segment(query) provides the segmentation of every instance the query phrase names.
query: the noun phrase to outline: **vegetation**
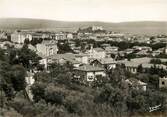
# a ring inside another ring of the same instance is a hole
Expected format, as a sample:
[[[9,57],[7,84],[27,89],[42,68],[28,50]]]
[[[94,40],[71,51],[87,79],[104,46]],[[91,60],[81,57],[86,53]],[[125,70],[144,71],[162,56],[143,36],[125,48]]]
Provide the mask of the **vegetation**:
[[[54,63],[49,66],[50,72],[41,71],[35,74],[35,83],[31,86],[31,90],[33,95],[33,101],[28,100],[25,95],[25,90],[26,84],[25,80],[26,72],[31,69],[35,69],[34,64],[37,64],[39,59],[38,56],[28,49],[26,45],[21,49],[17,50],[10,48],[6,51],[0,50],[0,87],[1,93],[0,98],[2,103],[0,105],[3,111],[2,112],[3,116],[32,117],[98,117],[125,117],[134,116],[138,115],[141,116],[149,111],[149,107],[161,104],[161,108],[157,111],[166,113],[166,95],[165,91],[159,90],[157,88],[159,74],[163,74],[163,71],[158,70],[153,67],[148,73],[143,73],[142,66],[138,67],[139,74],[135,75],[128,72],[121,66],[119,66],[115,69],[107,72],[107,77],[102,78],[100,77],[94,82],[90,86],[77,82],[73,77],[73,66],[69,63],[61,65]],[[129,78],[135,78],[147,83],[151,87],[148,87],[147,91],[143,91],[129,86],[125,81],[125,80]]]
[[[160,59],[152,59],[151,58],[150,63],[155,64],[161,64],[162,63]]]

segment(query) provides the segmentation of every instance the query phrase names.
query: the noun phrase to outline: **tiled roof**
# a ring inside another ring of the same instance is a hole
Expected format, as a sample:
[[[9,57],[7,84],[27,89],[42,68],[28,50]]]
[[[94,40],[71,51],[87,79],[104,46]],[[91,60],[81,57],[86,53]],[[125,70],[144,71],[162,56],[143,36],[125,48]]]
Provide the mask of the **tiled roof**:
[[[130,78],[130,79],[125,80],[128,84],[133,85],[146,85],[148,84],[134,78]]]
[[[93,48],[94,50],[100,52],[105,50],[101,48]]]
[[[56,54],[45,58],[48,58],[46,59],[58,60],[63,59],[70,62],[74,64],[79,64],[80,62],[76,60],[75,59],[75,54],[69,53],[65,53],[67,54]]]
[[[104,64],[117,63],[112,59],[114,58],[102,58],[104,59],[99,59],[98,61],[103,64]]]
[[[43,40],[41,44],[48,45],[56,44],[58,42],[51,40],[44,40],[44,42]]]
[[[62,58],[67,59],[74,59],[75,57],[75,55],[70,53],[66,53],[68,54],[58,54],[52,55],[46,58],[51,59],[64,59]]]
[[[139,67],[137,66],[142,65],[143,68],[150,68],[154,66],[154,64],[150,64],[149,62],[151,61],[148,62],[140,60],[142,61],[135,61],[137,60],[133,61],[134,60],[130,61],[124,60],[125,61],[120,61],[117,63],[121,63],[126,65],[124,66],[131,67]],[[159,68],[163,68],[163,69],[167,70],[167,66],[166,66],[162,64],[156,64],[155,66]]]
[[[82,66],[78,67],[80,68],[76,68],[76,70],[83,71],[88,71],[86,72],[93,71],[104,71],[104,69],[99,67],[95,67],[90,65],[84,65]]]

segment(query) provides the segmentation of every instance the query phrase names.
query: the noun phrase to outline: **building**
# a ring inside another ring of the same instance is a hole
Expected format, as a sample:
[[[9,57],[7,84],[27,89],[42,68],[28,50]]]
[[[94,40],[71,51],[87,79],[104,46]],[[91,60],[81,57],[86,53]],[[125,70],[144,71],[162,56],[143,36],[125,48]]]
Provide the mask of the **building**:
[[[101,26],[92,26],[92,31],[103,30],[103,27]]]
[[[43,64],[46,70],[47,69],[48,69],[49,64],[55,63],[62,64],[62,65],[68,62],[73,65],[74,68],[76,68],[83,64],[88,64],[88,57],[82,54],[77,54],[67,53],[65,54],[56,54],[49,56],[45,57],[40,61],[42,65]]]
[[[104,58],[102,59],[97,60],[99,59],[97,59],[91,62],[90,64],[96,67],[101,67],[106,69],[107,70],[115,69],[116,67],[116,61],[115,61],[111,58]]]
[[[75,60],[76,60],[82,63],[83,64],[89,64],[89,62],[88,55],[86,54],[79,53],[81,54],[75,54]]]
[[[11,41],[15,43],[22,44],[23,44],[26,39],[28,39],[30,42],[32,39],[32,35],[25,32],[15,32],[11,34]]]
[[[167,78],[165,77],[161,78],[159,78],[159,88],[167,88]]]
[[[114,46],[110,46],[105,48],[106,55],[107,57],[111,57],[113,55],[117,55],[118,53],[118,47]]]
[[[57,41],[49,40],[44,40],[41,44],[37,44],[36,46],[37,50],[37,53],[42,56],[50,56],[56,54],[57,54],[58,50],[57,43]]]
[[[72,33],[68,33],[67,35],[67,39],[73,39],[73,34]]]
[[[74,75],[75,73],[74,78],[76,78],[85,83],[89,82],[93,82],[94,81],[99,77],[105,77],[106,75],[106,74],[103,68],[96,67],[89,65],[82,65],[84,66],[80,66],[80,67],[75,69],[74,72],[75,70]]]
[[[37,51],[36,47],[30,44],[28,44],[28,49],[30,49],[32,51],[36,52]]]
[[[76,46],[76,42],[74,41],[68,41],[68,46],[73,50]]]
[[[31,33],[32,35],[32,39],[43,39],[44,37],[45,36],[41,33]]]
[[[131,61],[125,60],[123,60],[117,61],[117,64],[124,64],[125,65],[125,69],[130,72],[136,74],[137,72],[138,66],[141,65],[142,65],[143,71],[143,72],[147,72],[150,68],[156,66],[154,67],[160,68],[164,68],[162,69],[167,70],[167,67],[165,65],[161,64],[151,64],[150,62],[151,58],[145,57],[141,57],[143,58],[137,58],[129,60]],[[164,59],[159,59],[164,61],[166,60]]]
[[[58,33],[56,33],[55,36],[55,40],[63,40],[67,39],[67,34],[62,32]]]
[[[4,42],[0,42],[0,48],[5,49],[7,49],[9,47],[14,47],[14,44],[9,41],[2,41]]]
[[[125,82],[128,83],[129,87],[135,89],[139,90],[146,91],[147,87],[147,83],[145,83],[141,81],[134,78],[129,78],[131,79],[126,79]]]
[[[0,39],[7,40],[8,37],[6,33],[4,32],[0,32]]]
[[[164,53],[167,54],[167,44],[166,47],[164,49]]]
[[[100,48],[93,48],[91,45],[91,49],[86,51],[86,54],[88,54],[90,59],[101,59],[106,57],[106,53],[104,49]]]
[[[152,48],[147,46],[133,46],[133,49],[136,50],[142,51],[141,50],[149,52],[152,51]]]

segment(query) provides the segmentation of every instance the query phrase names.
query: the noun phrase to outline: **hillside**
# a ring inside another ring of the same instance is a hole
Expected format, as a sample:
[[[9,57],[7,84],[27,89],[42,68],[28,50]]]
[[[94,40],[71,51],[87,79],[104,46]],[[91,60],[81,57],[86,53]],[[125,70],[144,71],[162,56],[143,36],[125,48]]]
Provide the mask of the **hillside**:
[[[105,28],[103,29],[109,30],[123,32],[135,34],[167,34],[167,22],[153,22],[149,21],[135,22],[126,22],[118,23],[100,22],[70,22],[60,21],[50,20],[36,19],[18,18],[2,18],[4,19],[0,19],[0,29],[8,29],[12,30],[19,29],[42,29],[60,31],[74,31],[78,29],[80,26],[80,28],[85,27],[96,25],[98,26],[102,26]]]

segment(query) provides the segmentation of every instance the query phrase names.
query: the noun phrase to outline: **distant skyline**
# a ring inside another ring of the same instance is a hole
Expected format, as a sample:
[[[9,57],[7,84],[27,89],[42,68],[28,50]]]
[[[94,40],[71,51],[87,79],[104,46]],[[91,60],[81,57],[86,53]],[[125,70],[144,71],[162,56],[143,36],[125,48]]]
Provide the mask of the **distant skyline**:
[[[47,19],[55,20],[68,21],[94,21],[115,22],[139,21],[167,21],[167,17],[166,13],[167,11],[167,0],[0,0],[0,18],[26,18]]]

